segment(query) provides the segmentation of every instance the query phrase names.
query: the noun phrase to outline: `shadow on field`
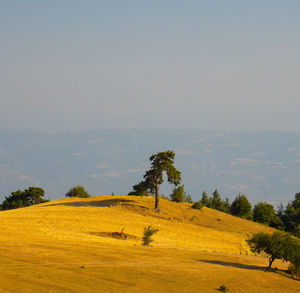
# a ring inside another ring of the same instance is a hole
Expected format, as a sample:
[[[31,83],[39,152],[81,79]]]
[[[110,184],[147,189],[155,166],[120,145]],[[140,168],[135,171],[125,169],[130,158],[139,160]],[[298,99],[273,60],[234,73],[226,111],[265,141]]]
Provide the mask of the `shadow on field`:
[[[199,260],[197,261],[213,264],[224,266],[239,268],[250,270],[255,270],[264,271],[267,269],[264,267],[257,266],[251,265],[247,265],[238,263],[230,262],[221,261],[205,260]]]
[[[66,202],[62,203],[50,204],[41,206],[39,207],[58,206],[63,206],[82,207],[108,207],[120,205],[132,205],[129,203],[134,203],[137,201],[122,199],[111,199],[107,200],[87,201],[82,201]]]
[[[221,261],[199,260],[197,261],[224,266],[232,267],[250,270],[255,270],[267,272],[272,272],[288,278],[290,278],[299,281],[300,279],[296,277],[291,276],[288,272],[287,270],[283,270],[275,268],[271,268],[270,270],[267,270],[267,267],[256,266],[252,265],[247,265],[238,263]]]

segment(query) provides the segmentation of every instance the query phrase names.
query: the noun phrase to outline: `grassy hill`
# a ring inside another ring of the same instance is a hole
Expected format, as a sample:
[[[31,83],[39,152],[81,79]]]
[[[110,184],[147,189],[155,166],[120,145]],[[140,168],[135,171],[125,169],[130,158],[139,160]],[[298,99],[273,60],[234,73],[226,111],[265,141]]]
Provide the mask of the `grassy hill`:
[[[122,196],[102,196],[85,199],[66,198],[44,204],[21,209],[0,212],[1,245],[0,256],[0,292],[216,292],[221,285],[227,286],[230,292],[300,292],[299,282],[290,278],[284,271],[288,265],[277,260],[273,265],[278,268],[278,272],[264,272],[268,262],[267,258],[252,256],[245,241],[252,233],[272,231],[270,228],[209,209],[195,210],[188,203],[174,203],[167,200],[161,200],[162,214],[153,213],[154,199],[146,197]],[[160,230],[154,237],[154,241],[151,247],[142,247],[141,242],[143,230],[149,224]],[[126,240],[116,235],[123,230]]]

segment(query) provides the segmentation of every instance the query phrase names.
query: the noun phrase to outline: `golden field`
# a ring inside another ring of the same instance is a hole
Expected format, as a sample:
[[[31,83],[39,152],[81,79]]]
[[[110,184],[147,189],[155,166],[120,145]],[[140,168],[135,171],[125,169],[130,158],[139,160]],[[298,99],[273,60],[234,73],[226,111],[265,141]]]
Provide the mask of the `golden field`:
[[[1,243],[0,258],[0,292],[176,292],[218,292],[220,285],[225,285],[229,292],[300,292],[300,283],[287,275],[284,271],[289,265],[278,260],[272,265],[279,269],[275,272],[265,272],[269,260],[265,257],[251,255],[245,240],[255,233],[262,231],[273,232],[270,228],[206,208],[199,210],[191,209],[191,203],[175,203],[161,198],[161,214],[153,212],[154,199],[150,197],[120,196],[99,196],[86,199],[66,198],[26,208],[0,212]],[[154,241],[150,247],[141,246],[143,228],[150,225],[160,230],[153,237]],[[111,232],[120,232],[122,229],[128,236],[126,240],[111,237]]]

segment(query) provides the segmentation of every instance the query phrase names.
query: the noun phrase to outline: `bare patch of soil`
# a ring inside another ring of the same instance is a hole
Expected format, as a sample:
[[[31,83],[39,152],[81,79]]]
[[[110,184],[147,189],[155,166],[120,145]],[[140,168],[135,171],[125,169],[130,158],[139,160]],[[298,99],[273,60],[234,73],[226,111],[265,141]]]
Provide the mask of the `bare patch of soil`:
[[[137,236],[130,234],[122,232],[89,232],[90,235],[93,235],[103,237],[109,237],[121,240],[127,240],[132,239],[130,240],[135,240],[140,239]]]

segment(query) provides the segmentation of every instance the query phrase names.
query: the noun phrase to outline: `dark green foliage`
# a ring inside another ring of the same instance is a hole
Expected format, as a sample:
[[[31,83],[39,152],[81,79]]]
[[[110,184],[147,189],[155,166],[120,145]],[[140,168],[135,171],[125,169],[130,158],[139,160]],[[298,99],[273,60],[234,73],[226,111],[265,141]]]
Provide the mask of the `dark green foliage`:
[[[14,191],[16,192],[11,192],[11,195],[6,197],[2,204],[2,208],[3,210],[12,209],[30,206],[36,204],[37,204],[49,201],[44,199],[43,198],[45,194],[45,193],[43,189],[38,187],[29,187],[29,188],[24,190],[24,191],[20,190]]]
[[[153,235],[159,231],[158,229],[153,228],[150,226],[144,228],[143,236],[142,241],[143,239],[142,245],[145,246],[149,246],[149,244],[153,241],[151,237]]]
[[[159,185],[163,183],[163,173],[165,172],[167,176],[168,182],[176,186],[180,184],[181,178],[181,172],[177,170],[174,166],[174,161],[175,153],[170,150],[164,152],[160,152],[152,155],[150,158],[151,164],[151,169],[147,170],[144,176],[144,180],[145,184],[151,193],[155,192],[155,210],[160,213],[159,202]]]
[[[192,208],[194,209],[198,209],[198,210],[202,209],[203,206],[202,201],[198,201],[194,203],[193,202]]]
[[[231,212],[230,211],[230,203],[228,198],[226,198],[224,202],[224,199],[223,201],[217,189],[216,188],[212,195],[212,197],[208,197],[206,191],[204,190],[202,194],[202,197],[201,201],[203,205],[204,206],[227,213]]]
[[[225,285],[221,285],[219,289],[218,290],[222,292],[226,292],[224,293],[228,292],[228,290],[226,286]]]
[[[177,202],[183,202],[184,200],[184,185],[182,185],[174,188],[172,193],[170,195],[172,201]]]
[[[217,210],[222,211],[223,209],[223,203],[220,195],[217,189],[216,188],[212,195],[212,197],[210,201],[210,207]]]
[[[243,195],[239,194],[232,203],[230,207],[230,212],[232,215],[240,217],[249,220],[253,220],[252,207],[246,196],[247,195]]]
[[[274,232],[272,235],[260,232],[260,233],[254,235],[248,242],[252,251],[259,254],[263,252],[269,255],[269,265],[267,269],[270,269],[272,264],[275,259],[281,259],[284,261],[289,261],[294,264],[295,262],[297,265],[297,253],[299,253],[300,246],[298,241],[292,238],[288,233],[280,232]]]
[[[281,209],[277,214],[278,214],[284,225],[285,230],[290,232],[294,234],[296,236],[300,238],[300,192],[299,192],[295,194],[295,199],[291,202],[289,202],[285,210],[283,212],[282,210],[282,206]]]
[[[209,205],[209,198],[205,190],[204,190],[202,194],[202,198],[201,201],[203,205],[208,207]]]
[[[213,196],[208,198],[208,203],[207,207],[223,212],[229,213],[230,207],[229,199],[227,197],[225,201],[223,201],[217,189],[216,188],[212,195]]]
[[[149,195],[149,193],[150,185],[145,181],[141,181],[141,182],[133,186],[133,191],[129,192],[128,195],[132,195],[139,196]]]
[[[253,218],[255,222],[257,222],[273,227],[278,227],[282,226],[282,224],[275,211],[273,206],[270,204],[266,202],[259,202],[254,206],[253,213]]]
[[[79,185],[76,186],[72,188],[67,192],[65,196],[68,197],[72,197],[87,198],[91,196],[87,193],[87,192],[83,186]]]
[[[184,190],[184,185],[180,185],[182,186],[175,187],[173,190],[172,194],[170,194],[170,197],[172,201],[177,202],[186,202],[191,203],[193,202],[191,196],[187,193]]]
[[[292,274],[298,276],[300,276],[300,241],[294,239],[294,248],[290,259],[291,265],[290,269]]]
[[[230,213],[230,204],[229,199],[227,196],[224,202],[223,200],[223,210],[222,211],[226,213]]]

